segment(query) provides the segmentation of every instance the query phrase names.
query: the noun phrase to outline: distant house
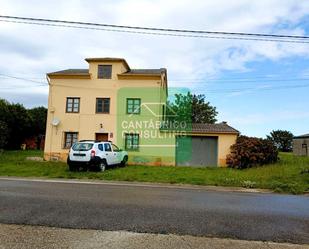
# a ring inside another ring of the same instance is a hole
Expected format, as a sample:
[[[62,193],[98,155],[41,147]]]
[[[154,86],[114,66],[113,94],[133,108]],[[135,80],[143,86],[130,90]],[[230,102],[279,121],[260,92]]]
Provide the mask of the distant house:
[[[309,156],[308,146],[309,144],[309,134],[303,134],[305,135],[295,136],[293,139],[293,153],[294,155],[303,156]]]
[[[213,124],[192,124],[181,134],[172,129],[163,129],[161,125],[166,123],[167,99],[168,94],[167,81],[167,70],[163,68],[153,69],[131,69],[126,61],[121,58],[87,58],[88,68],[84,69],[69,69],[47,74],[49,86],[48,114],[44,156],[45,160],[61,160],[65,161],[70,147],[79,140],[95,140],[104,141],[108,140],[129,152],[129,164],[192,166],[225,166],[226,155],[230,153],[230,146],[235,143],[239,132],[225,123]]]

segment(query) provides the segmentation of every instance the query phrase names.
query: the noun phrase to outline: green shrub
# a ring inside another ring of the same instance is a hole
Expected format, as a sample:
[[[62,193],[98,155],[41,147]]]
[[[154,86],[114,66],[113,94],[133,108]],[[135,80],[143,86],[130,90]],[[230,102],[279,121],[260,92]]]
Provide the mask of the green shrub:
[[[239,136],[235,144],[231,146],[231,153],[227,157],[227,164],[229,167],[242,169],[246,168],[250,168],[250,167],[263,165],[277,162],[278,158],[278,152],[276,148],[272,142],[268,140],[254,137]]]

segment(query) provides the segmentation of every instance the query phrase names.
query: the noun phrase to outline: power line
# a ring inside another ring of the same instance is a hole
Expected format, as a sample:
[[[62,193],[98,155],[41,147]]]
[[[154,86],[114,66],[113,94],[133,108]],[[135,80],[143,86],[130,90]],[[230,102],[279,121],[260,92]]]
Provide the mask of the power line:
[[[294,86],[289,85],[275,86],[271,87],[259,88],[245,88],[227,89],[208,89],[210,90],[205,89],[205,93],[208,94],[208,93],[212,94],[231,93],[236,93],[254,91],[269,91],[280,90],[293,89],[304,88],[308,88],[309,86],[309,84],[303,84],[299,85],[292,85]]]
[[[287,79],[263,79],[257,80],[250,78],[252,79],[242,79],[238,80],[232,79],[231,80],[225,79],[220,79],[214,80],[216,79],[211,80],[206,78],[207,79],[189,80],[169,80],[169,82],[191,83],[218,83],[222,84],[229,83],[252,83],[256,82],[258,83],[277,82],[283,82],[302,81],[309,81],[309,78],[297,78],[291,79],[293,78]]]
[[[250,80],[254,78],[255,79],[272,79],[270,80],[276,79],[280,79],[280,77],[285,77],[282,79],[287,79],[287,78],[292,76],[294,80],[295,79],[303,79],[309,77],[309,74],[299,75],[300,74],[295,74],[295,75],[290,73],[286,74],[281,74],[283,73],[271,75],[267,74],[254,74],[253,76],[247,75],[246,76],[247,72],[244,74],[244,77],[235,76],[237,77],[235,77],[232,75],[227,78],[219,78],[219,76],[207,76],[207,75],[203,78],[178,78],[172,78],[172,81],[180,81],[184,80],[188,81],[193,80],[202,81],[206,79],[207,80],[225,81],[226,80]]]
[[[293,78],[282,78],[266,76],[258,76],[254,75],[254,77],[246,77],[236,78],[232,77],[227,79],[223,78],[191,78],[178,78],[167,80],[170,82],[174,82],[195,83],[227,83],[241,83],[256,82],[260,83],[267,82],[280,82],[287,81],[285,82],[300,81],[309,81],[309,78],[305,77],[305,78],[301,77]],[[41,80],[45,80],[45,78],[43,77],[36,77],[38,78],[28,77],[14,76],[0,73],[0,80],[9,78],[16,79],[25,80],[39,83],[43,83],[39,81],[35,81],[38,79]]]
[[[286,35],[270,34],[254,33],[234,32],[214,31],[194,30],[180,29],[160,28],[150,27],[132,26],[122,25],[106,24],[89,22],[69,21],[53,19],[34,18],[28,17],[8,16],[4,15],[0,15],[1,18],[5,18],[12,19],[34,21],[52,22],[83,25],[98,26],[110,27],[117,28],[138,29],[143,30],[151,30],[169,32],[193,33],[214,34],[228,35],[251,36],[273,37],[282,38],[292,38],[305,39],[309,39],[309,36],[304,36]]]
[[[244,91],[264,91],[281,90],[290,89],[305,88],[309,87],[309,84],[301,84],[297,85],[289,85],[273,86],[261,88],[256,87],[254,88],[241,88],[221,89],[223,88],[211,89],[205,89],[205,93],[215,94],[226,93],[234,93]],[[61,86],[71,88],[76,88],[74,87],[61,84],[57,84],[54,86]],[[89,86],[88,86],[83,87],[89,89]]]
[[[254,87],[246,88],[229,88],[231,89],[213,88],[205,89],[206,94],[212,94],[233,93],[237,93],[255,91],[264,91],[283,90],[290,89],[305,88],[309,87],[309,83],[305,84],[293,85],[282,85],[272,86],[258,87],[252,88]],[[48,86],[48,84],[38,81],[32,80],[28,78],[21,77],[0,73],[0,76],[3,76],[9,78],[26,81],[38,84],[34,86],[21,86],[15,87],[11,86],[7,87],[0,87],[0,89],[7,90],[9,90],[19,88],[31,88],[41,86]],[[308,81],[309,79],[286,79],[286,81],[289,81],[304,80]],[[56,85],[60,86],[73,88],[71,87],[73,86],[68,86],[59,84]],[[250,81],[252,82],[258,82],[260,81]],[[283,81],[283,79],[281,80],[277,80],[279,81]],[[230,83],[228,82],[223,82],[226,83]]]
[[[200,79],[194,80],[194,79],[174,80],[169,80],[169,82],[191,83],[217,83],[221,84],[228,83],[258,83],[279,82],[288,82],[305,81],[309,81],[309,78],[298,78],[270,79],[264,79],[260,76],[260,80],[256,80],[255,76],[254,79],[250,78],[229,79]],[[47,84],[40,81],[33,80],[33,78],[27,78],[18,76],[14,76],[1,73],[0,72],[0,76],[7,78],[15,79],[20,80],[32,82],[40,84],[44,86],[47,86]]]
[[[271,42],[295,43],[309,44],[309,41],[295,40],[291,40],[269,39],[253,38],[233,37],[216,36],[204,35],[191,35],[179,34],[167,33],[145,32],[139,31],[125,30],[107,29],[101,28],[87,27],[68,25],[53,24],[41,23],[30,22],[16,21],[4,20],[0,20],[2,22],[17,23],[28,24],[44,26],[63,27],[82,29],[93,30],[107,31],[111,32],[128,33],[138,34],[149,35],[170,36],[178,37],[197,38],[215,39],[232,40],[258,41]]]
[[[40,84],[38,85],[36,86],[48,86],[47,84],[39,81],[29,79],[29,78],[20,77],[4,74],[0,73],[0,76],[3,76],[9,78],[20,80],[31,82]]]
[[[109,31],[114,32],[122,32],[140,34],[155,35],[168,36],[189,37],[202,38],[225,39],[245,40],[256,41],[278,42],[297,43],[308,43],[309,36],[303,36],[281,35],[272,34],[250,33],[232,32],[210,31],[195,30],[177,29],[154,28],[150,27],[130,26],[123,25],[105,24],[86,22],[67,21],[61,20],[50,19],[34,18],[26,17],[8,16],[0,15],[0,18],[5,18],[0,21],[4,22],[19,23],[35,25],[50,26],[64,27],[84,29],[97,30]],[[99,28],[104,27],[106,28]]]
[[[307,84],[291,85],[287,85],[271,86],[267,86],[263,88],[257,88],[259,87],[251,88],[229,88],[231,89],[223,88],[225,89],[219,88],[211,89],[207,90],[206,88],[206,91],[231,91],[248,90],[259,90],[276,89],[283,89],[287,88],[287,89],[303,87],[309,87],[309,83],[305,83]],[[60,86],[72,88],[76,88],[75,87],[71,86],[69,86],[61,84],[55,84],[55,86]],[[85,88],[89,89],[89,86],[85,86]]]
[[[208,89],[206,88],[205,90],[206,94],[216,94],[233,93],[237,93],[255,91],[265,91],[284,90],[289,89],[308,88],[309,84],[302,84],[300,85],[290,85],[272,86],[268,86],[261,88],[257,87],[253,88],[236,88],[226,89],[218,88],[216,89],[212,88]],[[46,84],[41,84],[43,85],[29,86],[19,86],[18,89],[21,88],[31,88],[41,86],[49,86]],[[13,89],[17,89],[17,87],[0,87],[0,89],[9,90]],[[74,88],[73,86],[69,86],[60,84],[58,84],[54,86],[57,86],[69,88]],[[89,85],[88,87],[80,87],[89,89]]]

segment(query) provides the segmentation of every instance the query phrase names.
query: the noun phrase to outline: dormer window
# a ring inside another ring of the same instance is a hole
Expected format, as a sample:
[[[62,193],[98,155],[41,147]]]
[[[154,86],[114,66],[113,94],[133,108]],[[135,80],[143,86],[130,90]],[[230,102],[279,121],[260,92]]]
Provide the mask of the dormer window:
[[[111,79],[112,73],[112,65],[98,65],[98,79]]]

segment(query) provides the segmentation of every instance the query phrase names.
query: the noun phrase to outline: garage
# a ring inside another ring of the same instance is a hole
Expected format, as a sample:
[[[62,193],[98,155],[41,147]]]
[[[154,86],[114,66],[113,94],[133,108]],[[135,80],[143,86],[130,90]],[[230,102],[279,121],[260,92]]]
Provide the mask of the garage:
[[[218,162],[218,136],[178,136],[176,139],[177,146],[176,149],[176,166],[197,166],[201,167],[202,166],[209,167],[209,166],[213,167],[217,166]]]
[[[192,131],[176,136],[175,162],[177,166],[208,167],[226,166],[226,157],[230,152],[230,147],[234,144],[239,133],[238,131],[230,126],[225,122],[214,124],[192,124]]]

